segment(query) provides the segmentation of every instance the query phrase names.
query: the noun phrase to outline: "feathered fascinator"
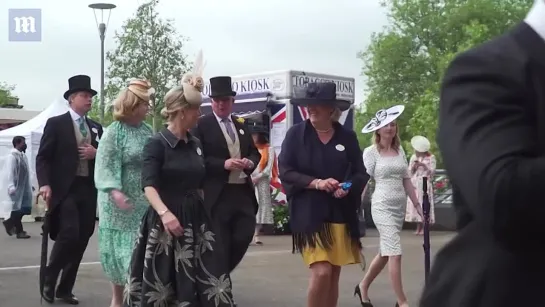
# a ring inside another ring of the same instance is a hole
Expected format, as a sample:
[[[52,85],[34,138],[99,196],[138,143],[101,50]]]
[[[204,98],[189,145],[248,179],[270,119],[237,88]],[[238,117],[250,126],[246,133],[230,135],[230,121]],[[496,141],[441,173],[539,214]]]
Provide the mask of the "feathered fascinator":
[[[192,71],[183,75],[182,80],[182,85],[184,92],[184,96],[189,105],[200,105],[202,102],[202,93],[204,86],[203,74],[205,65],[202,50],[200,50],[194,63],[194,66]]]

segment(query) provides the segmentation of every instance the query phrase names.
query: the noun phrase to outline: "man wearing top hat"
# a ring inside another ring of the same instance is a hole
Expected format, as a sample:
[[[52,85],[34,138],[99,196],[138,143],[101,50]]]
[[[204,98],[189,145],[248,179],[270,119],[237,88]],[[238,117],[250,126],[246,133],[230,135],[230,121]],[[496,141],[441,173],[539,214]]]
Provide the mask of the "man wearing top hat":
[[[243,120],[232,115],[236,92],[232,90],[231,77],[222,77],[210,78],[210,91],[211,105],[213,112],[200,118],[194,131],[195,136],[199,138],[202,143],[206,167],[206,177],[203,185],[204,195],[204,204],[215,223],[226,252],[226,264],[231,271],[240,263],[252,240],[256,223],[257,202],[250,176],[259,162],[261,157]]]
[[[69,88],[64,94],[64,98],[68,101],[70,109],[66,113],[49,119],[45,126],[36,160],[36,172],[41,194],[47,204],[48,212],[46,216],[46,221],[50,229],[50,238],[56,242],[51,251],[49,263],[45,269],[45,278],[41,295],[46,302],[51,303],[57,298],[69,304],[78,305],[78,300],[72,292],[80,263],[95,226],[97,192],[94,183],[94,170],[96,149],[103,131],[102,126],[98,123],[90,119],[85,115],[91,110],[92,98],[97,92],[91,88],[90,76],[78,75],[68,79]],[[60,274],[60,280],[57,287],[57,280]]]

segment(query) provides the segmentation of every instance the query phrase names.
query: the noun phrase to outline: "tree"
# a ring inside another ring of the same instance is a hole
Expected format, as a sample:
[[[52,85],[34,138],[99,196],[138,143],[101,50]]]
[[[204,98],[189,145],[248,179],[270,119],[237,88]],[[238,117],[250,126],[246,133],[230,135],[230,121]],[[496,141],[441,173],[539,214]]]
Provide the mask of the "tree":
[[[425,135],[432,143],[432,150],[438,154],[435,138],[437,126],[437,112],[441,79],[447,66],[456,54],[501,34],[522,20],[534,1],[532,0],[422,0],[418,1],[408,0],[383,0],[383,6],[387,8],[390,24],[380,32],[373,35],[370,45],[358,55],[363,62],[363,74],[367,77],[366,86],[368,93],[365,110],[357,115],[362,120],[356,120],[359,130],[380,109],[403,103],[407,109],[399,120],[400,134],[406,149],[411,137],[415,135]],[[362,145],[367,146],[370,141],[366,136]]]
[[[5,108],[17,108],[19,109],[23,107],[19,105],[18,104],[18,97],[17,97],[13,95],[13,91],[15,90],[15,86],[14,85],[10,85],[4,82],[0,82],[0,107]]]
[[[93,97],[92,107],[88,114],[89,117],[94,120],[101,123],[104,127],[107,127],[113,120],[112,112],[112,108],[108,105],[103,109],[105,110],[102,121],[100,118],[101,117],[100,110],[101,106],[100,104],[100,100],[98,95],[97,95]],[[105,99],[107,102],[110,97],[109,97]],[[105,96],[108,97],[107,93]]]
[[[116,49],[106,55],[109,65],[106,75],[108,79],[106,90],[107,100],[112,101],[121,89],[125,87],[131,78],[141,78],[149,80],[156,91],[155,98],[150,104],[150,114],[153,128],[157,129],[159,123],[158,119],[163,105],[163,97],[169,89],[180,82],[183,73],[187,72],[190,65],[182,49],[187,40],[177,33],[171,20],[165,20],[160,18],[156,10],[159,0],[150,0],[137,9],[135,16],[125,21],[120,32],[115,32]]]

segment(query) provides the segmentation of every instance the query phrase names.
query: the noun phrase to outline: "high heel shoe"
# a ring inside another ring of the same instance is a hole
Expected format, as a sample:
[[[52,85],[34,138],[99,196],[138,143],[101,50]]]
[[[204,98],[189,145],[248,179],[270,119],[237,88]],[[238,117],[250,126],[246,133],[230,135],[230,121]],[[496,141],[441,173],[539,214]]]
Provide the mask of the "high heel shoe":
[[[364,302],[362,297],[361,290],[358,283],[358,286],[357,284],[354,291],[354,295],[355,297],[358,296],[360,303],[362,307],[373,307],[373,306],[370,301]]]

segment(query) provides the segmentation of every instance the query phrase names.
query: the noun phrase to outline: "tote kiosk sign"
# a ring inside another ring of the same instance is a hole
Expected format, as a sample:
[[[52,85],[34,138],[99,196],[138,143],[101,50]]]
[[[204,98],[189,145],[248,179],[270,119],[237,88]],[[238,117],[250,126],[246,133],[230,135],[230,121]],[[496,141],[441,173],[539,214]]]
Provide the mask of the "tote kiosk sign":
[[[262,92],[269,92],[276,95],[283,94],[286,89],[286,74],[266,73],[262,74],[239,76],[232,77],[232,89],[237,92],[237,95],[242,94],[248,94]],[[209,96],[210,92],[210,85],[208,81],[205,84],[203,91],[203,96]]]
[[[354,89],[355,84],[355,80],[352,78],[335,77],[331,76],[314,74],[303,74],[294,74],[292,77],[292,85],[294,88],[301,87],[305,87],[308,83],[319,82],[331,82],[336,84],[337,94],[337,99],[343,99],[348,100],[353,102],[355,98]]]
[[[354,86],[355,82],[354,78],[349,78],[323,74],[309,73],[298,71],[286,70],[288,71],[279,71],[237,76],[232,77],[232,88],[238,94],[248,94],[260,92],[270,92],[278,99],[283,99],[292,97],[294,88],[304,87],[311,82],[332,82],[336,84],[337,90],[337,97],[343,99],[354,101]],[[203,91],[204,96],[210,95],[210,84],[206,81]]]

